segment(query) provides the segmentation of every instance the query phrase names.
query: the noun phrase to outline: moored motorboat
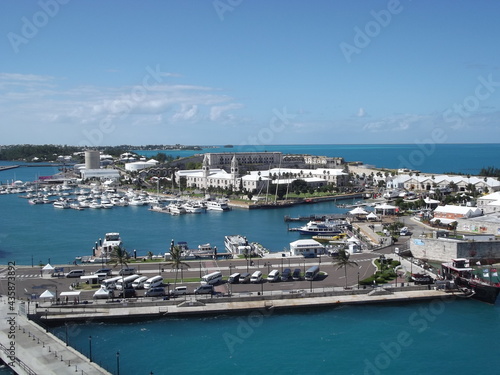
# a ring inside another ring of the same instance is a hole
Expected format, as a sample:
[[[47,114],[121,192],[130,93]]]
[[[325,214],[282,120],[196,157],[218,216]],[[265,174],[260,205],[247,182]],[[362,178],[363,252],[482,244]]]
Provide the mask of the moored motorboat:
[[[305,225],[300,228],[293,228],[298,231],[303,235],[339,235],[342,231],[341,222],[335,221],[325,220],[327,221],[310,221]]]

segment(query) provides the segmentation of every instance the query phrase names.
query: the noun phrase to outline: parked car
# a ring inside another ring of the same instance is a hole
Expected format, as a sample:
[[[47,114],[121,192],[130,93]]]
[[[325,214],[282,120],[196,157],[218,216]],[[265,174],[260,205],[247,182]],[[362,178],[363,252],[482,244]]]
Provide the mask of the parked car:
[[[106,276],[110,276],[112,274],[112,270],[108,268],[102,268],[94,272],[95,275],[100,275],[102,274]]]
[[[145,276],[141,276],[132,282],[132,287],[136,289],[143,289],[144,287],[144,283],[149,279]]]
[[[267,277],[267,281],[270,282],[276,282],[280,280],[280,274],[279,270],[272,270]]]
[[[136,292],[134,288],[126,288],[120,292],[118,296],[120,298],[132,298],[136,297]]]
[[[253,283],[260,283],[262,280],[262,272],[260,271],[255,271],[252,275],[250,279],[250,282]]]
[[[154,297],[165,296],[165,289],[162,287],[153,287],[155,288],[148,289],[145,293],[145,297]]]
[[[121,276],[132,275],[135,273],[135,268],[123,268],[119,271],[119,275]]]
[[[239,278],[239,283],[245,284],[250,282],[251,274],[249,273],[242,273]]]
[[[285,268],[281,276],[281,281],[289,281],[292,277],[292,273],[290,268]]]
[[[292,276],[292,277],[294,281],[298,281],[302,279],[301,274],[301,269],[294,269]]]
[[[85,270],[81,269],[77,269],[69,271],[66,275],[67,278],[78,278],[85,275]]]
[[[194,290],[194,294],[212,294],[214,293],[214,289],[213,285],[209,284],[205,284],[200,286]]]
[[[172,290],[171,289],[169,294],[173,296],[185,295],[188,294],[188,290],[186,286],[179,286]]]

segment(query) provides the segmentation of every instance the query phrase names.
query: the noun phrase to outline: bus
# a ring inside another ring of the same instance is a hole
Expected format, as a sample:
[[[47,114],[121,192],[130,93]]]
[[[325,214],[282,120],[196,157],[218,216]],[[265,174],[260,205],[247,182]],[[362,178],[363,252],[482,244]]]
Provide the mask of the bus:
[[[220,283],[222,280],[222,276],[221,272],[213,272],[202,277],[201,282],[201,284],[205,284],[214,285]]]
[[[318,277],[319,273],[319,266],[312,266],[306,271],[305,276],[305,280],[311,281],[316,279]]]
[[[117,281],[122,279],[122,277],[120,276],[102,280],[101,283],[101,287],[107,289],[115,289]]]
[[[140,277],[140,275],[135,274],[133,275],[132,275],[125,277],[122,276],[116,283],[116,289],[120,290],[127,289],[131,288],[132,286],[133,281],[134,281]],[[125,285],[125,289],[124,287]]]

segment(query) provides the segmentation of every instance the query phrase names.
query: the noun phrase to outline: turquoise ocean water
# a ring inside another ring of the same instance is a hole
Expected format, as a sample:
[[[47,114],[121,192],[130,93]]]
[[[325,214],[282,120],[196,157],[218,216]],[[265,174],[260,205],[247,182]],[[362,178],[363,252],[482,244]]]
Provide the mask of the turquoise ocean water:
[[[321,373],[355,374],[434,373],[446,371],[458,374],[467,374],[480,370],[496,372],[500,364],[496,339],[500,333],[500,304],[492,306],[472,301],[458,301],[447,303],[435,301],[397,306],[362,306],[303,311],[180,319],[168,319],[115,324],[90,323],[69,326],[69,343],[87,355],[89,346],[88,337],[92,335],[93,358],[114,373],[116,368],[116,352],[120,351],[120,374],[155,374],[228,373],[249,374],[258,372],[314,374]],[[119,231],[128,250],[136,249],[139,254],[164,252],[172,239],[188,242],[192,247],[208,242],[222,249],[224,234],[242,234],[274,251],[280,251],[299,236],[288,231],[282,216],[303,214],[341,212],[333,202],[274,210],[211,212],[201,215],[186,215],[175,217],[148,211],[146,207],[130,207],[107,210],[56,210],[48,205],[31,206],[24,200],[12,195],[2,195],[0,199],[0,265],[14,260],[19,264],[29,265],[50,260],[52,264],[68,264],[75,256],[89,254],[95,241],[106,232]],[[265,146],[266,150],[334,156],[343,156],[347,161],[358,160],[380,167],[395,168],[401,154],[409,160],[412,152],[419,149],[414,145],[320,146]],[[499,145],[437,145],[432,157],[424,158],[429,167],[414,168],[437,173],[455,171],[472,174],[484,166],[498,166]],[[21,168],[0,172],[0,181],[29,180],[57,173],[57,168]],[[54,331],[64,338],[66,328],[60,327]],[[236,147],[230,151],[253,151],[246,148]]]

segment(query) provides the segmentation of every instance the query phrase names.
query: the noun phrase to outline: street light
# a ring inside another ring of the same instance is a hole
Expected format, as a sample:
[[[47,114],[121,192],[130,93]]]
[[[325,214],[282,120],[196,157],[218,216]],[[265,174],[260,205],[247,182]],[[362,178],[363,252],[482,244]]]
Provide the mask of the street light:
[[[359,272],[358,270],[357,276],[358,280],[357,286],[358,290],[360,287]]]
[[[91,363],[92,361],[92,336],[89,336],[89,359]]]

